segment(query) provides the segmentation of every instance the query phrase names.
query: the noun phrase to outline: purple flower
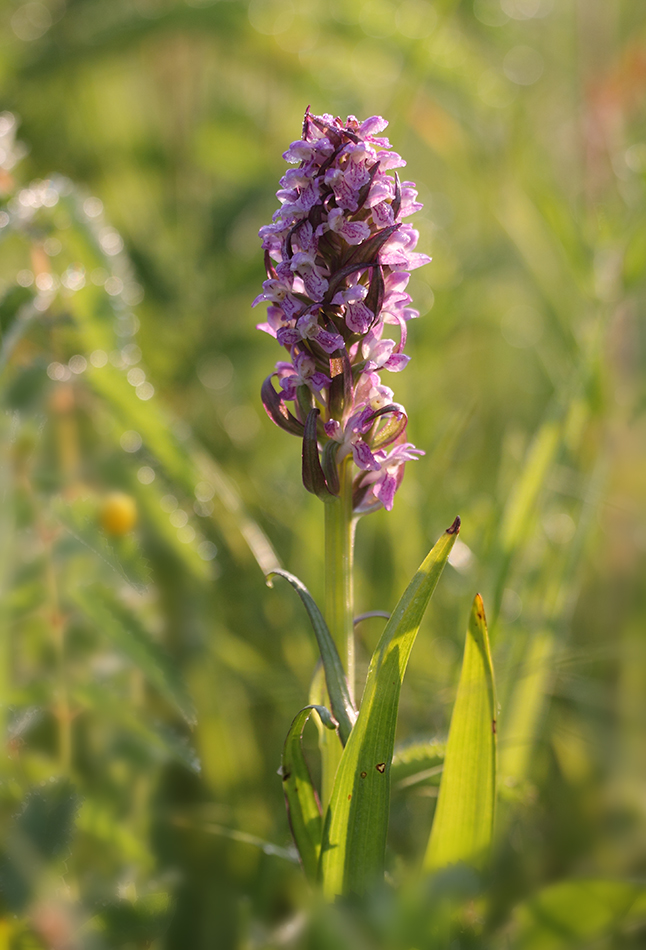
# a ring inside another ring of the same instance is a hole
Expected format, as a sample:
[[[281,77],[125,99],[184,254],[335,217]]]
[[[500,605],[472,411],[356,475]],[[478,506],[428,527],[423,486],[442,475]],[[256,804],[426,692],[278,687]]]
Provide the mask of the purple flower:
[[[360,513],[382,507],[390,510],[407,462],[423,454],[406,440],[406,411],[393,401],[393,390],[382,383],[379,371],[402,372],[410,359],[405,353],[408,320],[419,316],[406,289],[410,272],[431,259],[416,250],[419,233],[404,219],[421,208],[413,181],[400,182],[394,170],[406,164],[383,135],[388,122],[378,115],[361,121],[350,115],[345,122],[328,114],[316,116],[306,111],[302,139],[291,143],[283,156],[290,165],[281,179],[277,195],[280,205],[269,224],[260,229],[268,277],[253,304],[268,303],[266,322],[257,325],[288,350],[289,360],[282,360],[263,385],[263,401],[271,419],[291,433],[303,435],[306,419],[315,408],[321,413],[316,438],[325,456],[329,486],[337,484],[333,467],[350,462],[355,467],[354,488],[355,510]],[[386,325],[400,328],[395,340],[383,332]],[[271,377],[277,377],[279,389],[274,388]]]

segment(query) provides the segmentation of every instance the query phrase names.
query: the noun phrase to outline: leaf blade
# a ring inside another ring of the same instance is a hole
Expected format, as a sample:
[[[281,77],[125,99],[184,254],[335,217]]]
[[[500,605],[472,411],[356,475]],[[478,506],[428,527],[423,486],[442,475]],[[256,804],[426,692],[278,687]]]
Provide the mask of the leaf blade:
[[[309,705],[300,711],[292,722],[284,746],[282,758],[282,779],[291,831],[307,878],[313,883],[316,879],[321,845],[322,827],[322,817],[320,805],[303,752],[302,743],[303,730],[312,713],[316,711],[323,725],[333,730],[337,727],[327,708],[317,705]]]
[[[339,733],[342,743],[346,744],[356,719],[356,715],[342,663],[335,644],[319,608],[305,585],[294,575],[282,569],[275,569],[266,576],[278,575],[286,579],[297,592],[307,611],[316,637],[324,669],[327,688],[333,713],[339,725]]]
[[[400,691],[409,656],[424,613],[457,537],[460,522],[457,518],[431,550],[402,596],[385,629],[373,655],[358,717],[341,759],[324,828],[320,871],[326,897],[350,893],[360,893],[383,873],[390,793],[389,784]]]
[[[479,593],[474,600],[468,626],[462,669],[452,717],[438,802],[424,862],[424,870],[435,870],[454,863],[463,862],[480,869],[484,863],[492,840],[495,811],[496,765],[496,706],[494,679],[483,603]]]

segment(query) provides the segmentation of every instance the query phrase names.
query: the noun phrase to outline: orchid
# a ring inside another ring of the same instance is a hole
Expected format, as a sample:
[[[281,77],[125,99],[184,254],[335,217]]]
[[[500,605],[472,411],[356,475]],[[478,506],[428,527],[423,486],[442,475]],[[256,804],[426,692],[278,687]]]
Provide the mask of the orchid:
[[[324,681],[315,673],[308,705],[296,715],[285,742],[281,772],[292,832],[306,874],[329,898],[365,891],[383,876],[388,818],[389,786],[399,694],[408,658],[424,612],[457,537],[461,521],[457,517],[425,559],[393,613],[374,652],[359,709],[355,704],[353,577],[354,530],[359,517],[381,509],[391,511],[407,465],[425,453],[407,440],[408,415],[380,374],[404,371],[411,357],[405,354],[408,321],[419,316],[406,289],[411,271],[431,259],[417,250],[418,232],[403,219],[421,208],[413,182],[400,183],[396,169],[406,164],[381,134],[388,123],[377,115],[364,120],[313,115],[306,110],[301,140],[291,143],[283,157],[294,166],[280,179],[279,206],[270,224],[260,228],[267,278],[252,305],[268,304],[266,320],[257,325],[286,351],[262,384],[262,401],[272,422],[302,440],[303,485],[325,503],[325,609],[321,611],[302,582],[291,573],[275,568],[296,590],[307,609],[318,644]],[[481,842],[488,843],[493,825],[495,737],[495,696],[481,600],[475,599],[466,655],[470,697],[475,677],[484,698],[476,718],[484,741],[472,742],[466,755],[458,732],[457,752],[446,757],[448,782],[465,788],[464,768],[471,768],[472,797],[434,824],[427,854],[427,866],[480,856]],[[315,709],[321,758],[321,796],[315,790],[300,744],[303,728]],[[473,721],[472,705],[462,703],[457,717],[458,729]],[[471,828],[471,815],[480,815]]]

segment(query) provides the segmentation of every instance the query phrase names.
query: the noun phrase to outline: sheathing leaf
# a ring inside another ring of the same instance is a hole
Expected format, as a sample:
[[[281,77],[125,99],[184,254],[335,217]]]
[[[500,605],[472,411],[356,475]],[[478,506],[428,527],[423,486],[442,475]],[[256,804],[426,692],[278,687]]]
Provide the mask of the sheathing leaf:
[[[297,592],[308,613],[317,641],[325,674],[325,678],[333,713],[338,722],[340,739],[345,744],[356,720],[356,713],[350,695],[348,684],[336,646],[323,617],[310,592],[298,578],[283,569],[276,569],[270,573],[285,578]]]
[[[288,733],[284,747],[281,770],[289,820],[292,833],[307,878],[314,883],[316,879],[321,846],[322,824],[321,808],[304,755],[302,745],[302,735],[306,724],[313,712],[317,712],[320,722],[328,729],[335,730],[337,725],[326,708],[318,705],[311,705],[301,710],[294,719]]]
[[[400,600],[387,625],[373,655],[358,717],[342,756],[324,826],[320,871],[324,893],[328,896],[363,892],[383,874],[390,796],[390,774],[401,686],[409,658],[422,618],[457,536],[460,522],[457,518],[454,523],[441,537],[422,564]]]

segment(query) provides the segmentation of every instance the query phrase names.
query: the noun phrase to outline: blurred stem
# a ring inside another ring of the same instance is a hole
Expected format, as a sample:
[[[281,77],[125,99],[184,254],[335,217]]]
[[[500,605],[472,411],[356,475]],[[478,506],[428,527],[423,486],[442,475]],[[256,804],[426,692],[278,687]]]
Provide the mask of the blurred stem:
[[[12,482],[8,446],[9,444],[7,418],[6,414],[1,422],[0,435],[1,454],[0,459],[0,530],[3,541],[0,551],[0,598],[3,605],[10,585],[9,577],[13,562],[14,512],[13,486]],[[0,740],[4,743],[8,742],[7,721],[7,712],[10,702],[11,678],[10,673],[11,651],[9,613],[4,606],[0,610]]]
[[[72,718],[67,680],[65,650],[66,642],[66,621],[61,611],[55,564],[54,547],[55,535],[51,525],[46,522],[39,499],[35,492],[27,469],[25,467],[18,475],[34,510],[36,526],[44,549],[45,579],[47,598],[47,613],[52,635],[56,666],[56,687],[54,713],[58,728],[58,755],[60,767],[63,774],[69,774],[72,758],[72,739],[71,724]]]
[[[71,738],[71,714],[68,694],[65,664],[65,622],[60,610],[51,539],[47,543],[46,572],[50,611],[50,619],[56,656],[57,676],[56,705],[55,714],[58,722],[59,756],[60,767],[64,774],[69,773],[71,762],[72,743]]]
[[[353,619],[353,565],[354,523],[352,507],[352,460],[349,456],[340,465],[340,488],[338,500],[325,504],[325,609],[326,621],[336,645],[347,676],[350,694],[354,700],[354,642]],[[322,764],[322,803],[325,810],[330,799],[337,768],[342,752],[341,744],[337,737],[326,729],[320,729],[320,748]]]

